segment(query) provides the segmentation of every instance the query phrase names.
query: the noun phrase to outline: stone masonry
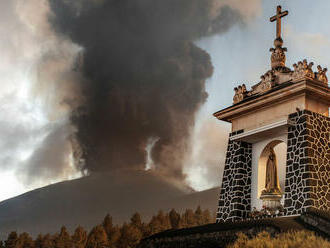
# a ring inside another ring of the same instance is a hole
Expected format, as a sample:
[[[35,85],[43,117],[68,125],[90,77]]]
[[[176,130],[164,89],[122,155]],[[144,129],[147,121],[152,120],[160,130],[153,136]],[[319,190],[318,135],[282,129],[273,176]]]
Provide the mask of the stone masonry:
[[[248,215],[251,210],[251,186],[252,164],[252,145],[248,143],[244,142],[229,141],[225,165],[221,190],[220,194],[219,205],[217,216],[217,223],[221,222],[239,220],[248,217]],[[236,133],[231,135],[235,135]]]
[[[319,114],[304,110],[290,115],[289,120],[294,124],[288,128],[287,168],[286,173],[285,198],[285,209],[286,215],[294,215],[303,213],[309,208],[313,207],[322,210],[329,210],[330,208],[330,130],[330,118]]]

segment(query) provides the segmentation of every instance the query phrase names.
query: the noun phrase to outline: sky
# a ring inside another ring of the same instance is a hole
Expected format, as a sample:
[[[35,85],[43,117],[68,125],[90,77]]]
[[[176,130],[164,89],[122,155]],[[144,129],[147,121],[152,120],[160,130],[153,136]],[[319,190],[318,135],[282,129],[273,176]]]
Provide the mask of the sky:
[[[68,110],[65,104],[57,104],[54,96],[75,88],[75,85],[67,84],[55,88],[51,91],[45,91],[42,83],[35,84],[36,78],[41,78],[49,85],[55,84],[59,79],[55,76],[61,74],[66,80],[78,76],[66,70],[74,66],[74,59],[82,48],[62,38],[55,35],[43,21],[36,19],[40,15],[34,15],[28,4],[21,3],[13,7],[19,14],[17,20],[5,12],[0,17],[2,24],[0,28],[0,71],[2,83],[0,94],[0,201],[52,183],[81,177],[82,173],[75,169],[72,159],[71,147],[66,138],[75,132],[68,119]],[[224,33],[196,41],[197,45],[205,50],[210,54],[214,68],[213,76],[207,82],[208,99],[196,116],[196,123],[192,132],[192,152],[185,162],[184,170],[187,175],[187,182],[197,191],[219,186],[225,155],[227,138],[231,125],[216,120],[211,114],[232,104],[233,87],[243,83],[249,87],[259,81],[260,76],[270,69],[270,55],[269,48],[272,47],[275,36],[275,24],[269,22],[269,18],[275,14],[277,4],[281,4],[283,10],[289,10],[289,15],[282,20],[284,45],[288,48],[287,59],[287,67],[305,58],[317,65],[328,66],[330,55],[330,29],[328,28],[330,7],[330,2],[322,0],[309,1],[305,0],[275,1],[263,0],[251,14],[246,14],[247,21],[243,24],[237,24]],[[35,69],[37,65],[32,62],[45,57],[51,57],[42,66],[53,68],[55,77],[38,75]],[[31,176],[34,172],[36,162],[41,163],[53,163],[55,167],[66,166],[54,171],[45,170],[31,181]],[[57,56],[59,47],[64,56]],[[55,150],[50,157],[47,149]],[[41,5],[39,11],[48,11]]]

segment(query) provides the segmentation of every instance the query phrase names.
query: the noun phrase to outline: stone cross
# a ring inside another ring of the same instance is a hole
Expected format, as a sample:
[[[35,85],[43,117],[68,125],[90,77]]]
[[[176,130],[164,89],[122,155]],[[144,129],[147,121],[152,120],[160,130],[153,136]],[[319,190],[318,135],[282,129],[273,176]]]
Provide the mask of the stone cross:
[[[287,11],[282,12],[282,8],[281,6],[277,6],[277,14],[274,16],[270,18],[270,22],[278,21],[277,22],[277,29],[276,27],[277,34],[277,38],[281,38],[281,19],[289,14],[289,12]]]

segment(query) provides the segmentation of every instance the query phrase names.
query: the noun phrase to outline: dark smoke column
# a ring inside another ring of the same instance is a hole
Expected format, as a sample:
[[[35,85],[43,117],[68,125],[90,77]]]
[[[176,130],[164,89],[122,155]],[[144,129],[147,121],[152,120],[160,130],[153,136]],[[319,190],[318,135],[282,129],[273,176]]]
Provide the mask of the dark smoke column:
[[[78,129],[77,140],[82,150],[82,156],[85,161],[83,167],[91,172],[120,168],[144,169],[146,162],[146,144],[150,137],[159,138],[152,151],[152,157],[157,171],[164,175],[179,179],[183,178],[182,161],[188,147],[190,130],[194,124],[195,113],[206,99],[205,80],[212,75],[213,70],[209,55],[192,43],[198,38],[225,31],[239,19],[239,14],[228,7],[224,7],[215,13],[214,8],[216,0],[106,0],[102,1],[90,0],[71,1],[63,0],[49,0],[54,14],[51,18],[51,22],[58,33],[67,37],[84,48],[84,61],[82,70],[87,82],[81,83],[85,100],[84,105],[77,109],[73,109],[72,120]]]

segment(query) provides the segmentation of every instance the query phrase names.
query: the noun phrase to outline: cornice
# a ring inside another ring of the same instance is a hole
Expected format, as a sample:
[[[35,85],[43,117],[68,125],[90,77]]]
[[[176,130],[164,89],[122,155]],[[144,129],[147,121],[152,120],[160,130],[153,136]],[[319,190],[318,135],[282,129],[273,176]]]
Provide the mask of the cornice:
[[[244,115],[254,111],[269,107],[278,103],[288,101],[293,99],[299,96],[310,96],[315,97],[319,100],[330,106],[330,88],[318,81],[307,78],[303,78],[295,81],[291,81],[284,83],[270,91],[263,94],[259,96],[253,97],[248,98],[241,102],[230,107],[214,113],[214,115],[217,119],[229,122],[238,116]]]

